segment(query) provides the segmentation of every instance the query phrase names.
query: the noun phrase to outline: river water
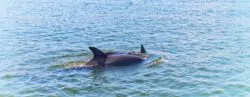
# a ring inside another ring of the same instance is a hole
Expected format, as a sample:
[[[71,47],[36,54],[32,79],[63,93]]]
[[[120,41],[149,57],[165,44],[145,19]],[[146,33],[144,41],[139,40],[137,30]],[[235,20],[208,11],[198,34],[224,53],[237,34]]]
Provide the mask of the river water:
[[[246,0],[73,0],[0,0],[0,7],[0,97],[7,97],[11,96],[20,97],[30,97],[47,96],[56,97],[60,96],[91,97],[200,97],[250,97],[250,91],[250,11],[250,1]],[[124,51],[139,50],[140,44],[142,44],[152,53],[160,55],[164,57],[162,62],[150,67],[140,67],[132,66],[101,70],[81,69],[66,69],[60,64],[64,64],[81,60],[88,60],[92,54],[87,47],[94,46],[106,50],[117,50]]]

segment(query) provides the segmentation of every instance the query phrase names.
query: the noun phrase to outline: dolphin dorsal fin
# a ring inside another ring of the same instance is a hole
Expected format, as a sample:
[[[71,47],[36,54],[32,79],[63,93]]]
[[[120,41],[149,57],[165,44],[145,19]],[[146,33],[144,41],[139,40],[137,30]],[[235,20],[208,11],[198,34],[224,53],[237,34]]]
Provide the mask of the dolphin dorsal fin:
[[[93,59],[99,59],[103,58],[106,59],[107,57],[107,55],[100,50],[94,47],[90,47],[88,48],[92,51],[93,55]]]
[[[141,45],[141,48],[140,53],[146,53],[146,51],[143,45]]]

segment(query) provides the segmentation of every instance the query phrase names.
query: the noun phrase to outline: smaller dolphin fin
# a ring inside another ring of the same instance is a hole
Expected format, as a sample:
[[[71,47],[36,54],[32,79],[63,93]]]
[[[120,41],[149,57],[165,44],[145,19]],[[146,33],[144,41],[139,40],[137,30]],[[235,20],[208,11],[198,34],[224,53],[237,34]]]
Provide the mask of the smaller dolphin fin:
[[[93,59],[105,58],[106,60],[107,56],[107,55],[100,50],[94,47],[90,47],[88,48],[92,51],[93,55]]]
[[[146,53],[146,51],[143,45],[141,45],[141,48],[140,53]]]

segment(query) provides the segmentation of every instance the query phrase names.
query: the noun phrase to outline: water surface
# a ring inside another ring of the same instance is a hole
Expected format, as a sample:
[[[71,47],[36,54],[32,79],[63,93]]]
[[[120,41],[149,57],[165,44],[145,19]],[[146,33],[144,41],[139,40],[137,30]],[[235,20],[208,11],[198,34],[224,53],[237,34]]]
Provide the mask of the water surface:
[[[66,0],[0,0],[0,7],[0,92],[0,96],[31,97],[44,96],[107,97],[124,97],[128,96],[135,97],[211,97],[245,97],[250,96],[250,33],[250,2],[246,0],[162,0],[76,0],[72,1]],[[87,60],[91,54],[87,46],[95,46],[102,49],[127,51],[139,49],[141,43],[153,53],[163,55],[167,60],[155,66],[149,67],[138,67],[134,66],[122,68],[116,68],[105,70],[61,70],[55,66],[71,62],[76,62],[80,60]]]

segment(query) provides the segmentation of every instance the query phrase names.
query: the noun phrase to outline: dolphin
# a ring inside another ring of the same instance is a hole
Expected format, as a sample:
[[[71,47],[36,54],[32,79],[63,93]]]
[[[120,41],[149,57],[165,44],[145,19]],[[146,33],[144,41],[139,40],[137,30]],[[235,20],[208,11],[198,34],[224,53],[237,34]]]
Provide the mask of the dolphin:
[[[89,61],[86,63],[87,68],[88,67],[103,67],[112,65],[114,66],[121,65],[125,66],[123,65],[129,65],[139,63],[145,60],[146,59],[139,56],[137,55],[140,54],[146,54],[146,51],[143,45],[141,45],[141,49],[139,53],[133,52],[124,53],[118,52],[107,52],[105,53],[103,52],[99,49],[95,47],[90,47],[88,48],[92,51],[93,55],[93,58]]]

